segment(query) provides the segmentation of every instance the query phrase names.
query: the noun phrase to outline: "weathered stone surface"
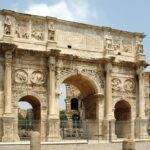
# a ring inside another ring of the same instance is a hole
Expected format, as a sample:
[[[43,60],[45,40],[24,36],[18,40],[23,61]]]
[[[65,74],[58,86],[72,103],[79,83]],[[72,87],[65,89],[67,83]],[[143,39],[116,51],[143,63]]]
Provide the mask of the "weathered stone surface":
[[[144,33],[134,33],[126,31],[122,31],[106,27],[101,27],[61,20],[56,18],[35,16],[23,14],[6,10],[0,10],[0,117],[2,118],[3,126],[0,130],[0,139],[14,141],[19,140],[17,136],[18,128],[17,123],[11,122],[8,130],[13,130],[11,137],[7,138],[6,135],[9,136],[7,132],[7,126],[5,126],[5,119],[12,121],[17,122],[18,104],[19,101],[28,101],[34,106],[35,118],[40,122],[36,130],[41,131],[41,140],[57,141],[61,140],[59,125],[59,109],[58,105],[59,97],[59,88],[62,83],[75,86],[79,90],[78,97],[83,106],[80,111],[82,120],[86,120],[99,123],[98,135],[102,133],[103,139],[109,139],[108,132],[109,123],[113,121],[111,135],[116,138],[115,124],[114,119],[118,124],[120,120],[130,122],[129,126],[130,136],[135,137],[134,127],[136,132],[147,136],[146,125],[144,122],[144,128],[136,126],[142,126],[142,120],[146,119],[145,112],[146,103],[148,103],[148,99],[144,95],[144,69],[147,65],[144,53],[143,44]],[[95,135],[95,128],[90,130]],[[138,120],[136,125],[133,123],[136,119]],[[142,129],[142,133],[138,131]],[[123,109],[125,113],[121,111]],[[138,137],[142,137],[140,134]],[[107,132],[104,131],[106,128]]]

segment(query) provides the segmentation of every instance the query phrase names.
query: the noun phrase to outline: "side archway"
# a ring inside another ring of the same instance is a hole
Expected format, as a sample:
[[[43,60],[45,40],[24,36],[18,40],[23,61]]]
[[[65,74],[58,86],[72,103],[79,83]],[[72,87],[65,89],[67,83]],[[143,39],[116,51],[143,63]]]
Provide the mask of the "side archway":
[[[28,138],[30,135],[31,131],[36,131],[40,132],[41,128],[41,104],[39,100],[34,96],[30,95],[26,95],[26,96],[21,97],[18,102],[25,102],[29,103],[32,107],[32,109],[28,109],[25,111],[24,109],[24,111],[26,114],[24,118],[20,119],[19,117],[18,122],[19,135],[21,139]]]
[[[115,105],[114,115],[116,120],[116,124],[115,131],[118,138],[126,138],[130,137],[131,131],[131,106],[128,102],[124,100],[119,100],[121,101],[118,101]]]

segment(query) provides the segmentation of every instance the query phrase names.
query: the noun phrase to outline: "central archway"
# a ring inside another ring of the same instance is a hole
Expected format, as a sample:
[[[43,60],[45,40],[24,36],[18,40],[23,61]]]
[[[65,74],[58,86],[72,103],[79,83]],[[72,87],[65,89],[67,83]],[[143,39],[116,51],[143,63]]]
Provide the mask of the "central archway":
[[[76,112],[74,111],[78,110],[78,113],[74,114],[71,118],[72,118],[72,123],[70,123],[70,116],[66,118],[68,118],[68,122],[66,125],[66,127],[63,127],[63,130],[68,131],[66,128],[73,128],[72,131],[76,130],[76,131],[80,132],[80,127],[82,132],[77,134],[80,135],[84,132],[85,129],[86,133],[83,134],[87,134],[88,131],[88,135],[90,139],[93,139],[98,132],[97,130],[98,124],[97,125],[98,121],[98,100],[96,99],[100,98],[96,96],[99,92],[97,85],[94,80],[89,77],[91,76],[87,76],[82,74],[75,74],[73,75],[67,76],[62,83],[67,85],[71,85],[75,87],[79,90],[79,94],[76,98],[76,95],[73,95],[73,97],[70,97],[70,101],[68,101],[70,105],[70,111]],[[70,135],[75,136],[70,133],[68,134]],[[74,128],[78,128],[77,130]],[[68,103],[67,104],[68,106]]]
[[[98,89],[95,84],[93,80],[92,80],[88,77],[84,75],[76,74],[78,75],[74,75],[70,76],[64,80],[64,83],[73,85],[74,86],[78,88],[80,92],[82,98],[84,113],[84,118],[82,119],[90,119],[88,120],[93,119],[91,120],[96,119],[97,115],[96,116],[97,109],[96,105],[97,99],[95,96],[98,92]]]
[[[35,97],[30,95],[27,95],[20,98],[19,102],[25,102],[29,103],[32,107],[32,108],[25,110],[24,109],[25,114],[26,114],[24,118],[23,117],[19,118],[18,119],[18,123],[19,133],[20,139],[24,139],[30,137],[31,131],[36,131],[40,132],[41,120],[41,105],[39,100]],[[18,113],[18,118],[19,116],[19,112]],[[19,108],[17,109],[19,110]]]

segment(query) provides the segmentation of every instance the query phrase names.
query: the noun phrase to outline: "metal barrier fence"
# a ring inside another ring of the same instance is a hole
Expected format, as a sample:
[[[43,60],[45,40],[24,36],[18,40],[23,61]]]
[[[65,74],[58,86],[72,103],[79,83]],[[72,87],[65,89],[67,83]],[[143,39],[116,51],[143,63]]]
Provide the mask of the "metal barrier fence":
[[[60,128],[59,132],[62,140],[81,140],[83,139],[88,141],[89,140],[107,140],[111,141],[117,139],[130,138],[145,139],[149,139],[150,137],[150,121],[148,120],[136,121],[137,120],[131,121],[99,121],[99,122],[94,120],[86,121],[72,121],[62,120],[64,121],[60,121]],[[19,136],[20,140],[30,140],[31,135],[32,131],[37,131],[41,133],[42,138],[45,140],[48,135],[48,131],[47,130],[49,125],[47,121],[44,122],[35,120],[30,121],[20,120],[14,126],[18,127],[17,131]],[[4,123],[1,122],[1,129],[3,129]],[[1,130],[0,134],[2,138],[3,131]],[[5,121],[5,126],[7,126],[6,122]],[[12,122],[8,122],[9,125]]]

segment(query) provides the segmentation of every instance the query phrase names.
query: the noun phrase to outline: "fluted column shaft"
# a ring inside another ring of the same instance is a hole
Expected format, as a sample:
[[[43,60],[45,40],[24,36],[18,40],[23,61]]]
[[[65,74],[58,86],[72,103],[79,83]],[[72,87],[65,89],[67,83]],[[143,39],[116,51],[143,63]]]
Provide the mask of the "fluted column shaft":
[[[55,76],[55,58],[54,56],[50,56],[49,59],[49,74],[48,89],[48,93],[49,109],[49,117],[52,118],[54,117],[55,119],[57,112],[57,107],[56,98],[56,94],[55,79],[56,81]]]
[[[5,54],[5,70],[4,85],[4,90],[5,104],[4,109],[5,107],[4,112],[6,114],[11,114],[12,112],[12,91],[11,87],[12,88],[11,84],[11,80],[12,76],[11,78],[12,74],[11,76],[12,70],[12,66],[11,68],[12,62],[12,52],[10,51],[6,51]]]
[[[138,89],[139,87],[138,92],[139,95],[137,96],[139,97],[138,102],[139,108],[138,106],[139,110],[139,117],[141,118],[145,118],[145,105],[144,90],[144,68],[141,66],[138,70],[137,72],[138,76],[138,84],[139,82]]]
[[[112,76],[111,78],[112,64],[110,63],[109,62],[106,66],[105,71],[106,69],[106,86],[105,90],[107,91],[105,91],[106,97],[106,104],[105,108],[106,106],[106,112],[105,110],[106,115],[105,115],[108,120],[111,119],[112,119],[112,87],[111,82]]]

